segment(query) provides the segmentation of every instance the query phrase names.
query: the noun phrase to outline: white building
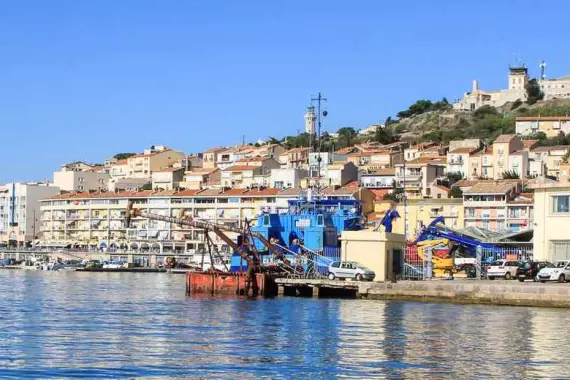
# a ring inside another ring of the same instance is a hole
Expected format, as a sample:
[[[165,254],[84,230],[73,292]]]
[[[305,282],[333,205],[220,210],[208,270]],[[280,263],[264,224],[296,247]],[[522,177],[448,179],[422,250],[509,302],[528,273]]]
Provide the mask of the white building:
[[[510,67],[508,77],[508,88],[495,91],[484,91],[479,89],[477,80],[473,80],[472,91],[463,94],[463,98],[454,104],[453,109],[461,111],[472,111],[485,105],[496,107],[501,106],[508,102],[513,102],[517,100],[523,101],[527,98],[526,90],[526,86],[529,80],[527,68],[523,65],[518,67]]]
[[[281,168],[279,169],[272,169],[270,179],[270,187],[280,189],[295,188],[299,188],[301,185],[301,180],[308,176],[308,172],[306,169],[296,168]]]
[[[7,244],[15,246],[23,246],[35,240],[40,232],[40,200],[55,195],[59,193],[59,188],[50,184],[38,183],[10,183],[0,186],[0,241]]]

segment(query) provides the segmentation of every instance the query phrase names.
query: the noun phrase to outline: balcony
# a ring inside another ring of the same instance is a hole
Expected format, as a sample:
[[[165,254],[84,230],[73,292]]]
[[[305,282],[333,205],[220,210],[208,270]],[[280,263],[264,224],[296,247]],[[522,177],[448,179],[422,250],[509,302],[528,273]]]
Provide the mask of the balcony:
[[[506,205],[506,201],[472,201],[464,200],[463,204],[465,208],[466,207],[505,207]]]
[[[464,163],[464,162],[463,158],[453,158],[448,161],[449,166],[450,165],[463,165]]]
[[[422,176],[421,174],[407,174],[404,176],[403,174],[399,174],[398,176],[398,180],[403,182],[405,179],[405,182],[414,182],[421,181],[423,177]]]

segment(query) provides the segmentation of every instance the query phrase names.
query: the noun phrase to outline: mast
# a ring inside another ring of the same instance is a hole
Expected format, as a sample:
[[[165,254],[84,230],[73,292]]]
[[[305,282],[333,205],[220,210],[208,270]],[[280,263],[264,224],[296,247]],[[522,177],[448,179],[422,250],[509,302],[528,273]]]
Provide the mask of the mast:
[[[322,103],[327,101],[327,98],[323,97],[321,92],[319,90],[317,98],[311,98],[311,103],[316,102],[317,106],[317,128],[316,139],[317,161],[317,195],[320,195],[321,171],[321,160],[322,162],[321,151],[322,144],[321,133],[322,123],[321,116],[327,116],[328,112],[326,111],[321,112],[321,107]]]

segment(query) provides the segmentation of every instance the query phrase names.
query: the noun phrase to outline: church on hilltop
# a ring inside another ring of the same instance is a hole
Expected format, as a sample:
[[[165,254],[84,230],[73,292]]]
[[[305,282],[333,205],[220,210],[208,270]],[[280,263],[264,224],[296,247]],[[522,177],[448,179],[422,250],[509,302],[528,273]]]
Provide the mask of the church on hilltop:
[[[479,89],[477,80],[473,81],[472,91],[464,94],[462,99],[453,104],[454,110],[461,111],[473,111],[485,105],[496,107],[502,106],[506,103],[518,100],[525,101],[527,97],[526,86],[529,81],[528,70],[524,64],[519,66],[509,66],[508,83],[508,88],[494,91],[484,91]],[[544,61],[540,64],[541,72],[541,76],[539,80],[539,85],[544,95],[544,100],[561,99],[570,99],[570,76],[558,78],[547,79],[545,73],[546,64]]]

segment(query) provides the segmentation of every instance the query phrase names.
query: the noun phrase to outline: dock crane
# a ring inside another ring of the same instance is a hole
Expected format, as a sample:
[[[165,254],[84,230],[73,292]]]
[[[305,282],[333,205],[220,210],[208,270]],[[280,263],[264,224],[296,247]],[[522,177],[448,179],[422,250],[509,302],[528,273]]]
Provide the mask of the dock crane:
[[[257,232],[252,231],[247,227],[245,231],[237,227],[230,226],[212,223],[206,221],[193,219],[189,217],[173,217],[150,213],[141,209],[133,207],[133,201],[128,201],[125,220],[126,227],[130,226],[131,218],[140,217],[152,220],[166,221],[170,223],[192,227],[214,232],[219,237],[236,252],[240,255],[243,260],[248,263],[246,274],[247,282],[252,288],[254,294],[257,294],[258,286],[255,274],[263,271],[264,269],[261,264],[261,260],[257,252],[253,249],[251,254],[244,247],[237,244],[228,236],[223,231],[249,235],[250,238],[256,238],[273,254],[275,258],[281,260],[284,266],[290,266],[290,262],[285,256],[280,249],[267,240],[264,236]]]

